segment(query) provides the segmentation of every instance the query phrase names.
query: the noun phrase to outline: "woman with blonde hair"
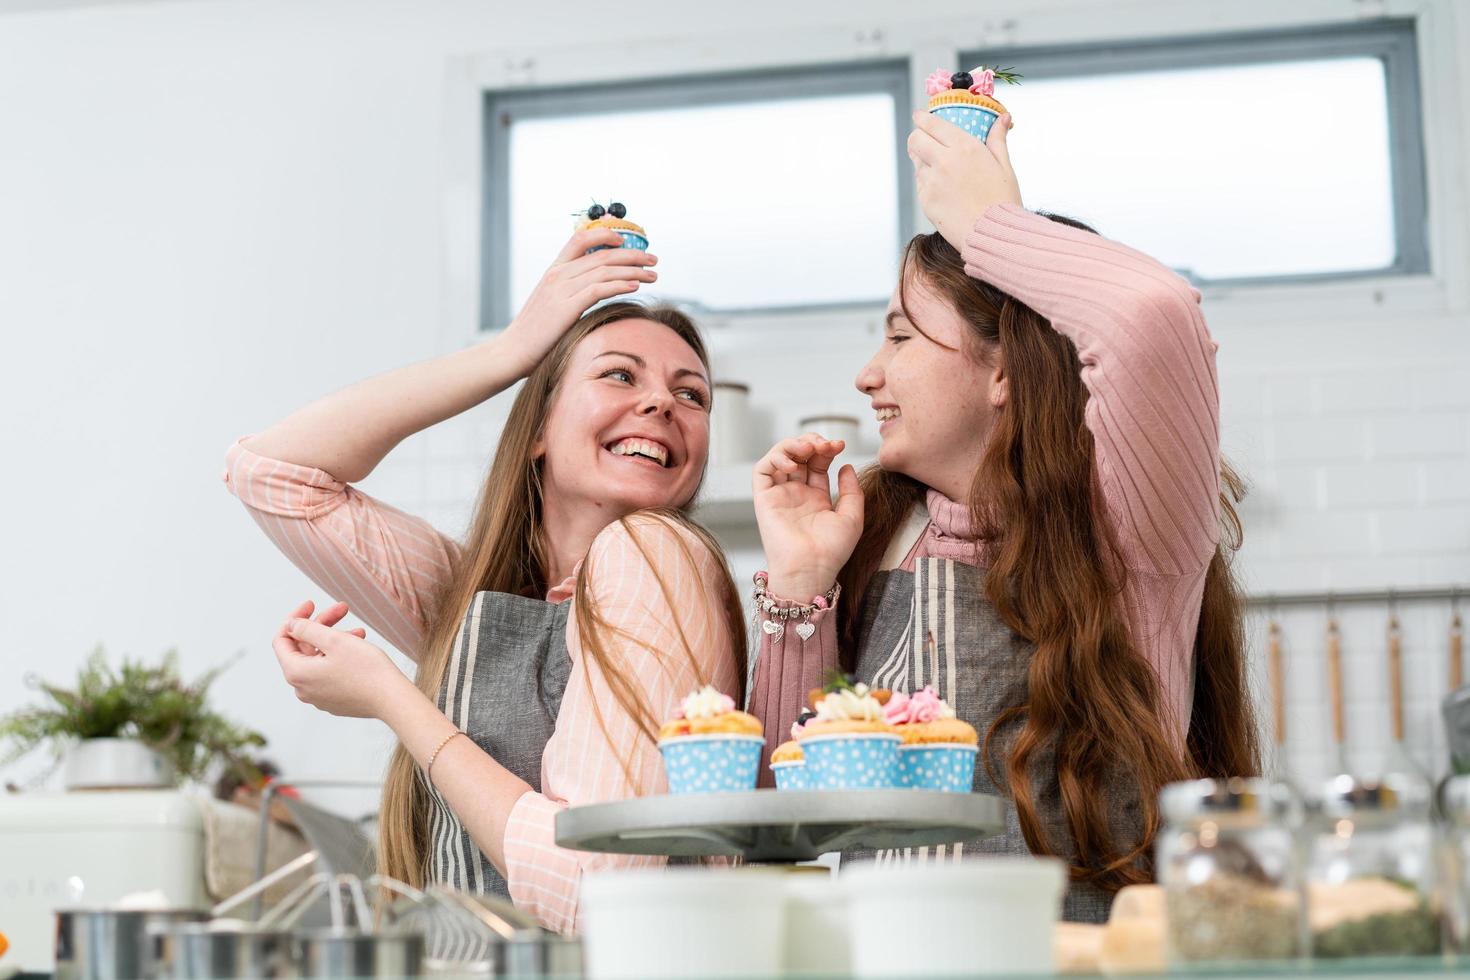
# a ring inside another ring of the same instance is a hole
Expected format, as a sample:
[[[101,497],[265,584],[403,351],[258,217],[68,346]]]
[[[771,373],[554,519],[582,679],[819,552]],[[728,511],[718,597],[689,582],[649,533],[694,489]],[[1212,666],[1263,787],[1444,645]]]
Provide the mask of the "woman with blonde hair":
[[[226,481],[278,549],[339,602],[311,621],[312,603],[297,608],[273,643],[284,675],[300,699],[332,714],[382,719],[400,740],[390,765],[380,821],[379,869],[398,879],[505,895],[560,932],[576,929],[580,875],[594,868],[653,864],[663,859],[577,853],[555,846],[554,817],[564,807],[664,791],[665,779],[653,736],[688,692],[707,683],[744,701],[745,653],[742,612],[720,547],[686,516],[706,468],[711,391],[707,354],[693,322],[675,310],[620,301],[583,311],[655,279],[653,255],[617,246],[616,232],[590,229],[575,234],[505,332],[463,351],[367,380],[313,403],[229,451]],[[526,377],[511,409],[463,543],[353,488],[404,438],[482,402]],[[418,665],[414,682],[357,631],[333,629],[350,608]]]

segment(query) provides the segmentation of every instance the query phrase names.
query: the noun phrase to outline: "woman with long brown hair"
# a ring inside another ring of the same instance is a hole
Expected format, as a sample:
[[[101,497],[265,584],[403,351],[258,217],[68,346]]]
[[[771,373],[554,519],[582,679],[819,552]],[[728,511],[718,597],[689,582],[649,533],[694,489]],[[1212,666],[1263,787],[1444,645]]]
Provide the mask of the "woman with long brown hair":
[[[652,864],[661,859],[596,855],[555,846],[555,814],[569,806],[665,790],[654,734],[685,694],[708,683],[740,699],[745,679],[744,617],[717,542],[685,516],[706,468],[711,390],[706,349],[692,321],[673,309],[620,302],[587,309],[653,280],[653,255],[621,248],[615,231],[589,229],[573,236],[512,324],[501,335],[460,352],[369,379],[314,403],[229,450],[226,481],[279,549],[338,602],[312,621],[312,603],[297,608],[273,643],[283,672],[300,699],[332,714],[382,719],[397,736],[380,815],[379,866],[384,873],[417,886],[429,882],[508,896],[554,930],[575,929],[580,875],[593,868]],[[481,403],[523,377],[462,543],[354,488],[402,439]],[[333,629],[350,608],[418,665],[410,681],[362,632]]]
[[[1071,865],[1066,917],[1099,922],[1120,886],[1149,880],[1159,789],[1174,779],[1256,773],[1259,753],[1245,673],[1239,602],[1228,563],[1240,535],[1232,504],[1241,488],[1220,461],[1215,351],[1199,309],[1199,294],[1168,268],[1073,221],[1025,211],[1006,149],[1009,116],[993,127],[986,143],[927,113],[917,113],[909,145],[923,211],[939,231],[911,241],[886,317],[885,341],[855,380],[877,413],[882,441],[877,464],[860,475],[842,466],[833,503],[828,468],[843,445],[811,433],[779,443],[754,469],[755,506],[770,571],[763,592],[791,612],[764,626],[751,706],[776,737],[795,721],[807,692],[838,664],[874,686],[908,690],[931,684],[983,736],[974,789],[1008,799],[1007,831],[999,837],[936,850],[942,859],[997,852],[1057,855]],[[798,617],[812,628],[783,629]]]

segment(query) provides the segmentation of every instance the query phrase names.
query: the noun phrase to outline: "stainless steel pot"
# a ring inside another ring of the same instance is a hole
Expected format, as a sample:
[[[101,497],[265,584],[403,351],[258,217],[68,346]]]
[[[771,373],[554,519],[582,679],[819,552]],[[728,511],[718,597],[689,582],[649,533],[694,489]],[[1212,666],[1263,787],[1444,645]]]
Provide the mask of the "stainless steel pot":
[[[156,974],[159,980],[269,980],[299,976],[294,958],[292,936],[286,932],[255,929],[243,924],[238,927],[221,928],[219,923],[171,923],[155,931],[158,937]]]
[[[193,909],[141,910],[61,909],[56,912],[55,963],[55,980],[151,980],[155,976],[159,938],[155,931],[170,924],[201,921],[209,918],[206,911]]]
[[[356,930],[323,929],[302,931],[295,933],[295,955],[300,977],[309,978],[401,978],[421,976],[424,951],[424,937],[421,932],[369,933]]]

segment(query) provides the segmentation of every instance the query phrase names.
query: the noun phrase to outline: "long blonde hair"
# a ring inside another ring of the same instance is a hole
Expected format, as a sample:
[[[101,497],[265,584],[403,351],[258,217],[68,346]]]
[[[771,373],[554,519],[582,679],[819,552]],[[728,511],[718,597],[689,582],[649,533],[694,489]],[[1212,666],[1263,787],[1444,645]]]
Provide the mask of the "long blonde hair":
[[[691,319],[672,308],[623,302],[604,305],[583,316],[561,339],[528,377],[512,405],[488,474],[482,486],[462,554],[428,613],[428,624],[418,658],[416,684],[430,699],[437,699],[453,641],[475,594],[484,590],[540,599],[548,590],[549,559],[542,527],[541,463],[533,451],[575,346],[592,331],[619,321],[648,320],[667,326],[691,347],[708,370],[708,351]],[[379,824],[378,871],[419,888],[425,883],[430,799],[411,755],[400,743],[393,753],[386,778]],[[585,673],[595,661],[622,709],[633,719],[641,735],[653,740],[658,723],[639,694],[640,689],[611,654],[606,639],[621,632],[601,615],[587,584],[591,570],[585,563],[577,579],[574,600]],[[746,671],[745,629],[739,600],[719,543],[685,515],[692,501],[680,507],[640,512],[639,520],[620,519],[638,549],[642,550],[636,528],[653,520],[687,530],[718,559],[723,581],[713,583],[719,592],[742,686]],[[681,631],[685,655],[693,663],[693,652]],[[627,769],[629,753],[624,754],[624,773],[631,782],[635,775]],[[684,556],[694,568],[694,554],[685,547]],[[655,568],[666,601],[669,591]],[[743,702],[743,690],[732,693]]]

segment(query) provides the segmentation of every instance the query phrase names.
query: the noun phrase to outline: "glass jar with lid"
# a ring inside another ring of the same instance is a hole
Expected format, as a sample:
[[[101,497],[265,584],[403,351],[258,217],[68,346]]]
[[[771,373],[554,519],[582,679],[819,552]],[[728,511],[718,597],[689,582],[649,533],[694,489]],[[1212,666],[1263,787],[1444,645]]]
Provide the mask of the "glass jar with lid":
[[[1157,839],[1157,875],[1164,889],[1167,913],[1166,952],[1171,966],[1291,960],[1304,956],[1304,925],[1299,853],[1295,840],[1301,814],[1300,800],[1287,786],[1262,779],[1205,780],[1171,784],[1162,791],[1160,805],[1166,824]]]
[[[1446,821],[1442,868],[1443,876],[1443,895],[1446,907],[1445,923],[1448,934],[1446,938],[1450,948],[1464,958],[1470,956],[1470,775],[1461,775],[1451,779],[1445,784],[1442,799]]]
[[[1370,781],[1340,774],[1323,787],[1321,801],[1308,821],[1305,832],[1307,904],[1312,954],[1318,958],[1428,956],[1441,953],[1442,941],[1435,836],[1430,817],[1428,782],[1404,773]]]

